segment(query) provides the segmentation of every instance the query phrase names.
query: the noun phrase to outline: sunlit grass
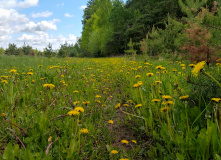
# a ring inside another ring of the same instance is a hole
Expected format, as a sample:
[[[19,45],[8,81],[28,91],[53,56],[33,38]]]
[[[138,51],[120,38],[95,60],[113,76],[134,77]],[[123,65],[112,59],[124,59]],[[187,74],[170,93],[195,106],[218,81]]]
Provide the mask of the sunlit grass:
[[[217,97],[204,96],[193,87],[202,85],[200,79],[200,74],[196,77],[192,77],[192,65],[188,62],[157,61],[151,60],[144,62],[141,58],[135,61],[131,61],[126,58],[101,58],[97,59],[79,58],[52,59],[31,57],[18,57],[0,56],[0,86],[1,92],[0,111],[1,115],[0,132],[0,147],[3,158],[31,159],[32,158],[41,159],[46,157],[50,159],[101,159],[143,159],[161,157],[174,159],[178,158],[191,159],[208,159],[220,154],[221,150],[219,143],[220,139],[219,134],[219,101],[211,100],[211,98],[220,98],[219,91]],[[215,65],[210,68],[205,68],[212,74],[219,70],[219,65]]]

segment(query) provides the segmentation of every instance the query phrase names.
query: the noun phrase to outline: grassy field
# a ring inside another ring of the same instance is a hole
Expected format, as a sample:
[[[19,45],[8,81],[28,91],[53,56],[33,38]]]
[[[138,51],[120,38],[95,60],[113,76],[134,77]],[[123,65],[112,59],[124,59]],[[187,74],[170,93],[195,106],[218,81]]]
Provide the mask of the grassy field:
[[[109,159],[113,160],[158,159],[184,160],[189,159],[221,159],[221,145],[220,137],[221,119],[220,64],[213,64],[208,67],[202,62],[196,65],[186,61],[153,60],[149,59],[145,62],[140,56],[135,62],[125,57],[115,58],[67,58],[63,59],[51,58],[0,56],[0,136],[0,159],[30,159],[42,159],[53,160],[72,159],[76,160],[81,159],[102,160]]]

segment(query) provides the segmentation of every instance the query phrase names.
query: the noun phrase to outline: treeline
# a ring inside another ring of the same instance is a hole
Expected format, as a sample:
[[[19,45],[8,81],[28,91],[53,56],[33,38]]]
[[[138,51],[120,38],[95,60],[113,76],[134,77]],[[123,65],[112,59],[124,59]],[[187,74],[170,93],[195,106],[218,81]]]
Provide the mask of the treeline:
[[[21,55],[38,56],[44,56],[49,58],[52,57],[79,57],[81,56],[81,52],[79,42],[80,44],[80,39],[78,39],[77,43],[73,44],[69,44],[66,42],[63,44],[61,44],[60,48],[55,50],[55,49],[52,48],[52,44],[49,43],[43,50],[44,51],[41,51],[37,49],[33,49],[32,46],[24,44],[20,47],[17,47],[16,44],[12,43],[9,43],[7,48],[6,49],[2,48],[0,48],[0,56],[1,54],[10,55],[14,55],[19,56],[17,55],[23,56]]]
[[[190,53],[191,58],[195,60],[204,59],[207,57],[208,61],[214,61],[210,58],[218,52],[220,53],[221,43],[221,1],[205,0],[166,0],[128,0],[125,5],[122,0],[88,0],[87,7],[84,11],[84,14],[82,22],[83,26],[82,39],[80,47],[82,51],[82,55],[87,56],[98,57],[122,54],[133,54],[140,53],[152,56],[164,53]]]

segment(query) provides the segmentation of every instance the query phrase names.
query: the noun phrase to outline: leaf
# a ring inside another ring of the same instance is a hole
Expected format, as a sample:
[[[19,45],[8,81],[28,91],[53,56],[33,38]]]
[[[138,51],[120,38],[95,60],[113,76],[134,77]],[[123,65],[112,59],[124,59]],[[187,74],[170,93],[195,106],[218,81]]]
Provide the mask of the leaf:
[[[179,153],[177,153],[176,156],[178,160],[184,160],[184,156]]]
[[[10,160],[14,160],[15,159],[15,155],[13,147],[11,143],[9,142],[6,148],[5,147],[5,151],[3,155],[3,159]]]
[[[215,154],[215,156],[216,160],[221,160],[221,156],[220,156],[217,154]]]

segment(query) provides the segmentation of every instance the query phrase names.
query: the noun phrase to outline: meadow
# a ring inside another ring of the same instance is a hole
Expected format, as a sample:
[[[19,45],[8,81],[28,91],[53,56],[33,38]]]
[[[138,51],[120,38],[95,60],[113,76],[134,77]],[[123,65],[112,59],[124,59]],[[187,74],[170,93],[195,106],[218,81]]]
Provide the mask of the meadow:
[[[221,118],[220,65],[219,61],[208,67],[204,62],[194,63],[187,61],[173,61],[165,59],[161,60],[148,58],[146,62],[142,56],[133,61],[127,57],[101,58],[66,58],[60,59],[56,58],[34,57],[24,56],[20,57],[1,55],[0,60],[0,141],[0,159],[12,160],[17,159],[39,160],[43,159],[52,160],[72,159],[76,160],[80,159],[103,160],[108,159],[112,160],[159,159],[172,160],[176,159],[181,160],[200,159],[204,160],[211,159],[221,160]]]

